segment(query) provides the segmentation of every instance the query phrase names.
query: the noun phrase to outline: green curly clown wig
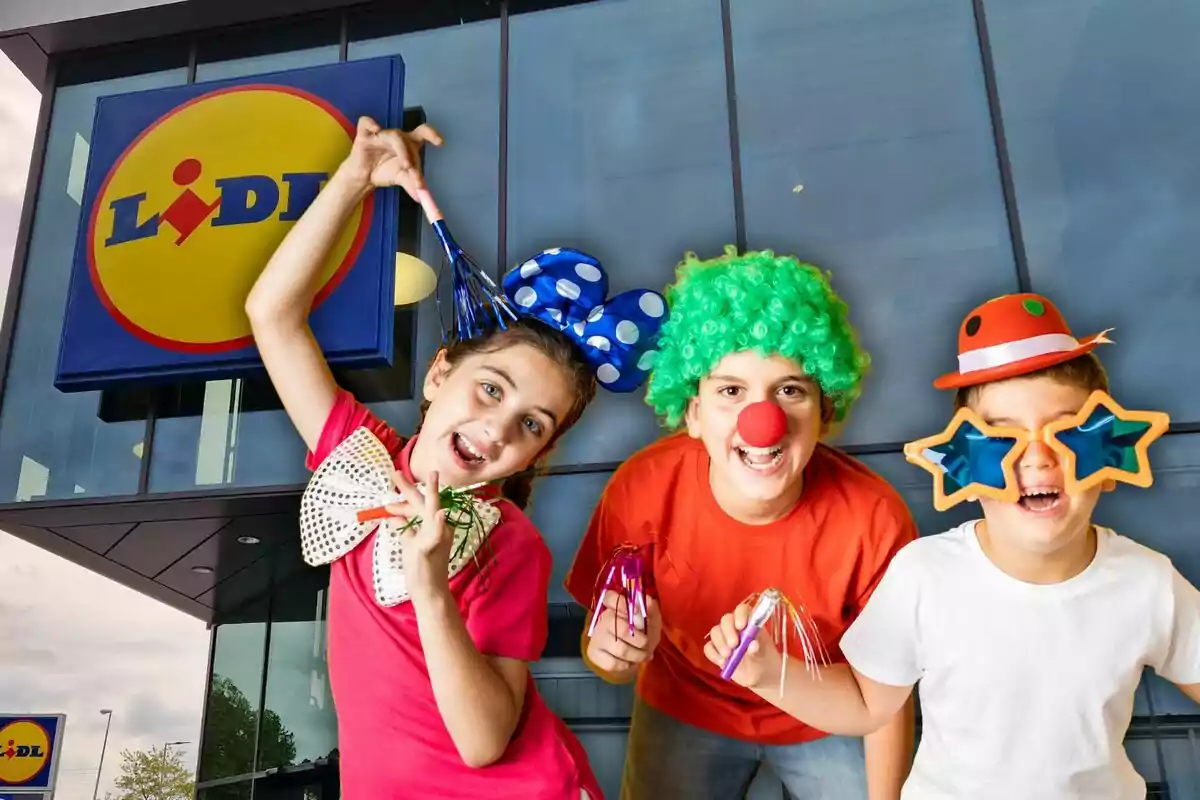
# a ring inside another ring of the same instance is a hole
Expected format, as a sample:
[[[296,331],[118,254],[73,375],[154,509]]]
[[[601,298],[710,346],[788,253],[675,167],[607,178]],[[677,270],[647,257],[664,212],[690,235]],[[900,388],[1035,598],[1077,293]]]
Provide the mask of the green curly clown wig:
[[[690,400],[697,394],[699,382],[726,355],[751,349],[765,356],[779,354],[796,362],[814,379],[832,403],[834,421],[842,421],[861,392],[861,383],[871,359],[859,346],[847,316],[847,306],[833,291],[825,273],[790,256],[776,256],[771,250],[751,251],[739,256],[731,245],[722,257],[702,261],[689,252],[678,268],[675,282],[665,291],[671,313],[661,332],[645,399],[670,428],[680,425]]]

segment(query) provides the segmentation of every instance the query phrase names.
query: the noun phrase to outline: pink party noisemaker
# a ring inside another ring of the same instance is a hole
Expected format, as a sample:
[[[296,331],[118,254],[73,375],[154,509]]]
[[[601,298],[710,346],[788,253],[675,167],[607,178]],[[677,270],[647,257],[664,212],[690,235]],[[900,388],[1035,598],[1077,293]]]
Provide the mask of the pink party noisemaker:
[[[601,571],[602,580],[596,588],[593,613],[588,630],[589,637],[593,634],[604,606],[603,599],[605,592],[615,589],[624,600],[627,611],[629,635],[633,635],[637,630],[638,615],[644,622],[647,617],[647,609],[644,576],[644,561],[637,548],[629,543],[616,548]]]

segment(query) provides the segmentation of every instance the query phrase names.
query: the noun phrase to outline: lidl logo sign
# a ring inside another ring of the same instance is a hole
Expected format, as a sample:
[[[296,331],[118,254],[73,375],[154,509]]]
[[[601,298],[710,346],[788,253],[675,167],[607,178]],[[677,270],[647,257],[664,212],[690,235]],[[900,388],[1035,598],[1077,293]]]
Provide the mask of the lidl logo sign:
[[[103,98],[98,105],[56,384],[64,390],[87,389],[136,379],[229,374],[259,366],[243,303],[263,266],[351,148],[357,117],[366,114],[396,126],[402,114],[402,62],[395,57]],[[354,210],[323,266],[311,326],[331,363],[347,366],[378,366],[391,360],[394,263],[398,222],[395,189],[375,194]]]
[[[65,716],[0,716],[0,790],[15,789],[36,791],[53,789],[61,737],[65,722]]]
[[[25,720],[11,723],[0,729],[0,761],[0,780],[12,785],[19,785],[28,781],[41,771],[49,760],[50,742],[48,733],[42,726],[35,722]]]
[[[212,91],[169,112],[134,141],[111,168],[92,208],[87,257],[94,288],[112,315],[132,334],[171,352],[215,352],[239,349],[252,343],[242,305],[258,273],[251,267],[264,264],[289,228],[312,202],[333,166],[346,155],[355,129],[345,116],[315,95],[283,87],[252,85]],[[370,199],[355,211],[321,275],[322,300],[355,262],[372,218]]]

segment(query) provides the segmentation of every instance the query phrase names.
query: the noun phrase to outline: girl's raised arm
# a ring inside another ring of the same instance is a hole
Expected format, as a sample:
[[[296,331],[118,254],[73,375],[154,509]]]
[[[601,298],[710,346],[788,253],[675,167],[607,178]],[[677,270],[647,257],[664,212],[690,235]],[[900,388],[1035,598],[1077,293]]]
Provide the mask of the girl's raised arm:
[[[351,152],[276,250],[250,292],[245,307],[262,361],[285,409],[310,451],[314,451],[335,397],[336,388],[329,366],[307,323],[322,266],[352,211],[378,186],[400,186],[412,196],[425,185],[420,170],[420,148],[427,142],[440,147],[443,138],[431,126],[423,125],[409,133],[382,129],[371,118],[360,118]]]

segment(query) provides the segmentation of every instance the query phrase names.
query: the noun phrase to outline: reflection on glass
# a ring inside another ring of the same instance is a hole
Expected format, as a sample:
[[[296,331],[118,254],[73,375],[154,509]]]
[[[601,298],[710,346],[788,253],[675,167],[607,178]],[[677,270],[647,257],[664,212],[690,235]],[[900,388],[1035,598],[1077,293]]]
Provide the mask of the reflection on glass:
[[[205,781],[248,774],[254,771],[255,753],[255,734],[258,730],[267,624],[267,603],[261,602],[252,605],[238,618],[218,625],[215,630],[214,659],[205,722],[203,750],[201,755],[200,780]],[[287,740],[282,736],[268,736],[265,732],[273,722],[269,713],[263,718],[264,740],[285,754],[289,752]],[[294,754],[294,743],[289,750]]]
[[[294,69],[339,61],[340,20],[336,14],[309,19],[272,24],[266,29],[255,25],[224,31],[201,39],[197,46],[196,81],[200,82]]]
[[[399,11],[373,9],[350,13],[350,61],[399,54],[405,63],[404,108],[422,110],[426,120],[445,136],[444,148],[425,148],[424,167],[429,186],[461,246],[484,268],[500,266],[497,247],[500,75],[500,23],[494,19],[393,35],[380,35],[417,26],[409,13],[412,3]],[[426,369],[441,343],[441,325],[435,293],[411,307],[417,316],[409,335],[413,386],[420,387]],[[415,241],[400,246],[412,249],[426,263],[445,273],[445,260],[440,247],[417,206],[408,202],[401,205],[401,229],[415,231]],[[405,435],[417,428],[419,403],[411,399],[373,402],[354,387],[342,382],[383,419]],[[450,309],[449,280],[441,280],[439,286],[444,314]],[[430,4],[421,14],[441,13]]]
[[[270,651],[267,664],[266,706],[273,717],[271,725],[263,728],[258,765],[259,770],[328,758],[337,747],[337,726],[328,677],[326,653],[326,625],[329,570],[308,570],[299,580],[279,587],[275,592],[272,607]]]
[[[150,492],[182,491],[218,487],[302,484],[309,477],[304,465],[305,448],[266,378],[260,374],[249,378],[182,382],[161,391],[148,483]],[[201,40],[195,78],[200,82],[337,62],[338,23],[335,17],[272,27],[267,36],[252,27]]]
[[[903,441],[944,424],[947,402],[930,385],[938,366],[954,362],[954,331],[960,323],[963,305],[1018,289],[971,2],[952,0],[872,0],[850,3],[815,0],[758,0],[730,3],[747,239],[750,246],[792,253],[832,272],[833,287],[844,297],[874,363],[867,387],[840,436],[847,443]]]
[[[552,604],[574,604],[574,600],[562,586],[565,578],[598,500],[611,476],[610,472],[571,475],[552,475],[536,479],[527,512],[552,552],[552,571],[548,601]]]
[[[132,494],[137,491],[147,406],[147,394],[136,390],[127,393],[127,406],[118,420],[110,420],[102,392],[59,392],[53,382],[81,209],[80,205],[96,102],[103,95],[179,85],[187,81],[185,68],[60,87],[56,91],[35,213],[0,417],[0,502]],[[86,65],[75,65],[76,78],[85,78]]]
[[[513,17],[510,24],[510,73],[508,207],[508,262],[516,263],[549,246],[572,246],[590,253],[605,263],[612,294],[638,287],[661,288],[672,281],[676,265],[688,250],[711,257],[736,240],[720,0],[644,0],[634,3],[591,3]],[[550,454],[553,463],[613,462],[621,460],[662,433],[640,390],[626,396],[601,391],[585,416]]]
[[[1200,115],[1196,101],[1196,77],[1200,72],[1200,5],[1190,0],[1161,0],[1151,3],[1076,3],[1069,0],[984,0],[1015,192],[1033,289],[1051,296],[1074,325],[1123,330],[1119,355],[1102,354],[1111,369],[1118,359],[1123,403],[1128,407],[1161,409],[1180,422],[1200,419],[1200,373],[1193,355],[1180,349],[1200,340],[1200,286],[1195,277],[1195,255],[1200,249],[1200,186],[1194,167]]]
[[[197,800],[251,800],[252,794],[252,781],[241,782],[202,789],[197,794]]]
[[[1154,445],[1154,484],[1146,489],[1118,486],[1116,491],[1102,493],[1094,517],[1117,532],[1134,537],[1138,542],[1166,555],[1185,578],[1195,585],[1200,585],[1200,525],[1197,521],[1197,490],[1200,485],[1200,435],[1174,435],[1165,437]],[[1160,715],[1199,715],[1200,707],[1169,682],[1148,670],[1143,681],[1152,694],[1153,709]]]
[[[932,503],[932,478],[929,473],[907,462],[902,454],[873,454],[861,456],[857,459],[885,480],[900,493],[915,521],[922,536],[942,533],[970,519],[977,518],[980,508],[975,503],[960,503],[945,512],[936,511]]]
[[[305,481],[308,474],[304,466],[305,446],[283,410],[277,395],[266,378],[257,376],[252,378],[184,382],[160,391],[149,485],[151,492],[180,491],[215,486],[248,486],[297,484]]]

